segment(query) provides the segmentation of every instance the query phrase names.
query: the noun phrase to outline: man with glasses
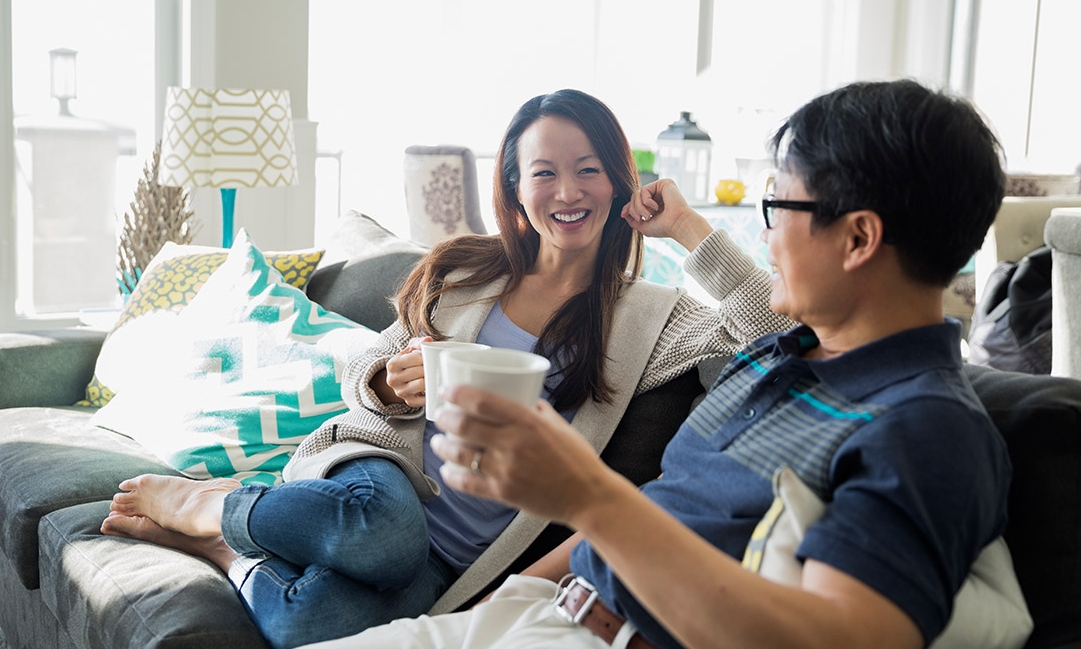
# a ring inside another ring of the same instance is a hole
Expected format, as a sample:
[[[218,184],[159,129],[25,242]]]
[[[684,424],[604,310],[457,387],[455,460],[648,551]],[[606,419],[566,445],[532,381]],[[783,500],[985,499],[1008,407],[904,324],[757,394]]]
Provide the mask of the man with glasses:
[[[603,465],[559,415],[540,402],[531,410],[461,386],[443,393],[457,408],[441,410],[437,425],[448,434],[433,441],[448,486],[500,500],[579,530],[575,538],[499,589],[491,599],[467,613],[400,621],[341,642],[361,647],[709,646],[919,647],[927,645],[945,629],[956,594],[979,551],[1003,532],[1011,468],[1005,446],[961,371],[959,322],[943,319],[942,291],[984,240],[1004,193],[1000,146],[972,106],[908,81],[854,84],[816,98],[793,114],[771,141],[779,169],[774,189],[761,203],[772,274],[771,308],[804,324],[790,332],[766,336],[739,352],[666,449],[662,476],[639,490]],[[828,505],[824,516],[809,527],[796,553],[803,571],[798,586],[776,584],[741,567],[740,559],[773,500],[772,477],[788,466]],[[678,218],[689,209],[670,180],[645,186],[624,210],[624,218]]]

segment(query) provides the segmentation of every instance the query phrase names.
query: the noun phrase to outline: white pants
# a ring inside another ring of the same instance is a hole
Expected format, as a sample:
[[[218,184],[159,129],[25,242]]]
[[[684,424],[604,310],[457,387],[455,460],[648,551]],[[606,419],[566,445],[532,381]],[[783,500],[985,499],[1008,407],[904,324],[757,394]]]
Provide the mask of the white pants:
[[[307,649],[373,649],[377,648],[398,649],[547,649],[554,647],[573,649],[614,649],[587,628],[569,622],[559,615],[552,604],[558,587],[552,582],[544,579],[513,575],[485,602],[470,610],[457,613],[400,620],[345,638],[309,645]]]

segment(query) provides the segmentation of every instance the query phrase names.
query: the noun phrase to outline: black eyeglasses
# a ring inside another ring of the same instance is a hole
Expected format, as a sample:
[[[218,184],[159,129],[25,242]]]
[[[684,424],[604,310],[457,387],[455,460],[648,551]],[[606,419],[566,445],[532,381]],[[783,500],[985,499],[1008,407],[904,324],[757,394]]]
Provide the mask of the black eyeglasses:
[[[771,219],[773,214],[773,210],[777,208],[817,213],[819,209],[819,203],[812,201],[778,200],[773,198],[775,194],[766,194],[760,201],[762,214],[767,229],[772,228]]]

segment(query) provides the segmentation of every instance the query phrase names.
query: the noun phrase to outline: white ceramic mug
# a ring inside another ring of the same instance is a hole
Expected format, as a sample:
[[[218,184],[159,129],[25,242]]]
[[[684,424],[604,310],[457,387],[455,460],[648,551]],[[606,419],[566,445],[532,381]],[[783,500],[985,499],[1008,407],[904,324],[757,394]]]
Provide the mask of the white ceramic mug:
[[[443,354],[441,358],[444,385],[469,385],[528,406],[533,405],[540,395],[550,367],[548,359],[528,352],[500,348],[480,349],[452,349]]]
[[[451,349],[488,349],[487,345],[466,342],[452,341],[427,341],[421,343],[421,347],[425,386],[425,415],[428,420],[434,420],[435,413],[442,403],[438,397],[443,375],[440,360],[444,351]]]

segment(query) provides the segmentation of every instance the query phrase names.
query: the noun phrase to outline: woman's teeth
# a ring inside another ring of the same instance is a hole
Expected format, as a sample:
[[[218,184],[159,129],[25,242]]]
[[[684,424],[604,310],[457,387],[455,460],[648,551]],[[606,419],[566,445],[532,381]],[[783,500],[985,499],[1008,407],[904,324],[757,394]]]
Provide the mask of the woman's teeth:
[[[585,210],[583,210],[578,212],[566,214],[554,213],[553,216],[556,220],[567,223],[574,222],[583,219],[589,213]]]

